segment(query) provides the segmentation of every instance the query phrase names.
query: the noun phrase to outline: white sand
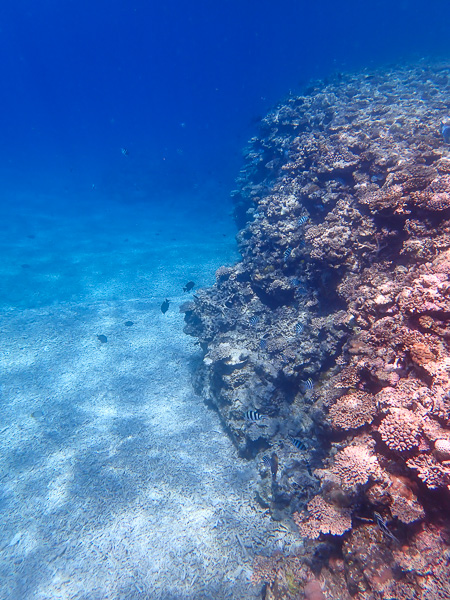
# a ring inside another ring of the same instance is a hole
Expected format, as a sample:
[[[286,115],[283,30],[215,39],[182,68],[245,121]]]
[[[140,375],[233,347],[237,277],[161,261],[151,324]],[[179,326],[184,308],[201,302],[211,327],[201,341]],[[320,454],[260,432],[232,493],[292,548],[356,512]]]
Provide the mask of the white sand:
[[[203,285],[212,283],[215,268],[236,258],[231,221],[220,215],[198,231],[186,227],[187,214],[149,215],[141,208],[114,207],[106,219],[99,214],[65,216],[45,209],[45,203],[38,212],[36,205],[10,211],[2,232],[2,280],[5,286],[0,315],[1,372],[0,419],[0,600],[84,599],[218,600],[225,598],[244,600],[259,597],[260,590],[248,582],[254,554],[274,549],[284,535],[254,500],[255,464],[240,459],[216,416],[193,391],[191,378],[200,352],[193,339],[182,333],[183,319],[177,306],[189,297],[180,290],[189,278]],[[166,295],[172,300],[169,312],[163,316],[159,306]],[[107,335],[107,344],[97,340],[98,334]]]

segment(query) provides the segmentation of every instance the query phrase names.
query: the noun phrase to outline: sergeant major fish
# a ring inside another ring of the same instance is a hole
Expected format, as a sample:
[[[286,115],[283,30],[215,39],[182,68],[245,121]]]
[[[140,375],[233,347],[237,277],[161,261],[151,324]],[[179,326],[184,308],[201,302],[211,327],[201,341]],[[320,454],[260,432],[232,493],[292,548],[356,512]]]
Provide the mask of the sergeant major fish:
[[[262,415],[256,410],[249,410],[244,413],[244,418],[248,421],[255,422],[260,420],[263,419],[263,415]]]
[[[284,261],[287,261],[290,256],[292,252],[292,248],[290,247],[288,247],[284,252],[283,257],[284,255]]]

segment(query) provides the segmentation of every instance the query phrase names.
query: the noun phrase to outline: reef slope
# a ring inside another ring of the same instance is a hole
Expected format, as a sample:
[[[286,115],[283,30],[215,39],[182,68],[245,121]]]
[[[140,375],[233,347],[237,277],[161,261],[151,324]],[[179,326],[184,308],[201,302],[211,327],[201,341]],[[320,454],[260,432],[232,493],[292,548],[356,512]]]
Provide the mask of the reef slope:
[[[196,380],[199,390],[217,410],[241,454],[261,461],[256,493],[261,504],[270,508],[275,519],[286,518],[306,541],[302,554],[263,557],[255,564],[254,582],[265,585],[266,598],[337,598],[378,599],[449,598],[450,399],[449,394],[450,362],[450,189],[449,66],[422,64],[397,69],[342,75],[327,83],[315,83],[303,96],[290,96],[262,120],[259,134],[250,140],[234,197],[241,262],[218,270],[214,287],[197,292],[195,300],[182,306],[186,321],[185,332],[198,338],[205,355]]]

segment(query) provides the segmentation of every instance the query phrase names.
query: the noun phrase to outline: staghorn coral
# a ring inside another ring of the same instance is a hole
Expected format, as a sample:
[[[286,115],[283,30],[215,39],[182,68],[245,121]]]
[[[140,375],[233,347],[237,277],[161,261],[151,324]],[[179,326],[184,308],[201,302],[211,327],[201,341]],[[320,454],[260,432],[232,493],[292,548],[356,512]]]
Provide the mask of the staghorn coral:
[[[298,513],[293,514],[294,521],[298,527],[301,535],[313,539],[318,538],[321,533],[341,536],[351,528],[351,512],[349,509],[339,508],[326,502],[321,496],[316,496],[307,504],[308,516],[302,516]]]

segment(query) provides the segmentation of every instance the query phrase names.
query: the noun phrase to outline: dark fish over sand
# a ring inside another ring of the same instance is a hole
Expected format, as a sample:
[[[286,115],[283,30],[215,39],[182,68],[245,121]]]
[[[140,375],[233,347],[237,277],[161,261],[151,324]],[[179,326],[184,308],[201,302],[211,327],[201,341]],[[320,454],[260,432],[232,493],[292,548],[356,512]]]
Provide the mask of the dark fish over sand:
[[[161,304],[161,312],[164,314],[168,311],[170,302],[168,299],[164,299],[166,300]]]
[[[192,290],[195,285],[196,284],[192,281],[190,281],[183,287],[183,291],[185,292],[188,292]]]

